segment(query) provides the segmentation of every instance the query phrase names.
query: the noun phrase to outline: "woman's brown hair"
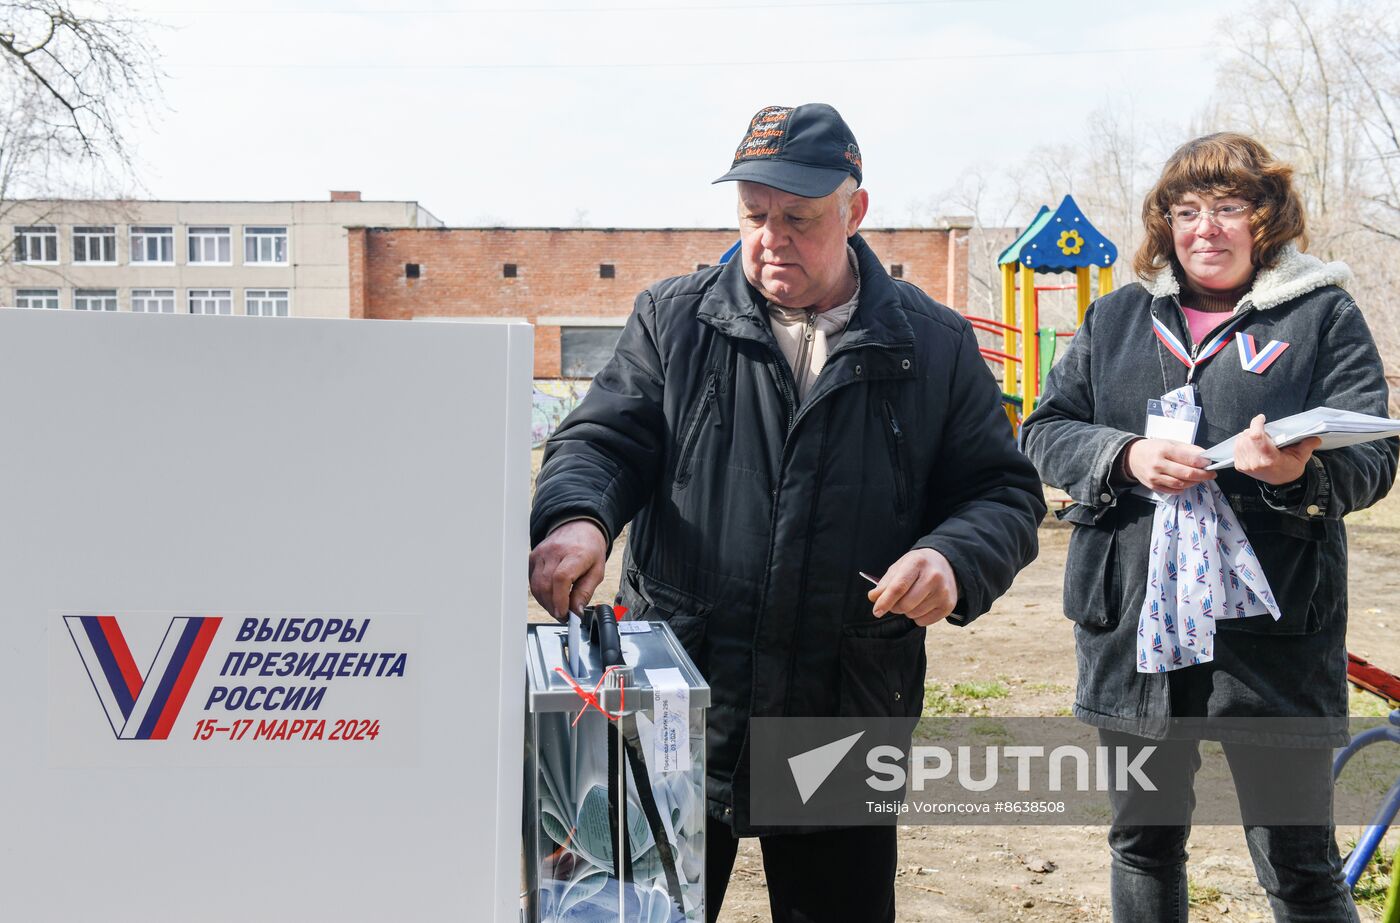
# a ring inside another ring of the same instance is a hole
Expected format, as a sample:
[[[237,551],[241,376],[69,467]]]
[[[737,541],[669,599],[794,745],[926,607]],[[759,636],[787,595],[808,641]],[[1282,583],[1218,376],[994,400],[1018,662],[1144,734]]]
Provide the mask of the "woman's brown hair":
[[[1292,184],[1292,167],[1275,159],[1258,141],[1239,133],[1223,132],[1199,137],[1182,145],[1170,156],[1159,178],[1144,200],[1141,213],[1146,235],[1134,258],[1133,267],[1139,278],[1149,280],[1168,268],[1178,269],[1172,231],[1165,213],[1188,194],[1241,197],[1254,204],[1249,216],[1252,239],[1252,264],[1257,268],[1272,266],[1285,244],[1296,240],[1300,248],[1306,246],[1305,217],[1301,199]]]

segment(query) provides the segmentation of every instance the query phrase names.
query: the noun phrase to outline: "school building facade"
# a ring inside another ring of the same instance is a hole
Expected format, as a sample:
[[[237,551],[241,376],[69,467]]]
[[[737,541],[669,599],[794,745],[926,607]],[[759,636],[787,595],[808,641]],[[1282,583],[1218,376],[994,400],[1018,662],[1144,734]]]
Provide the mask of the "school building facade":
[[[715,265],[738,239],[733,229],[439,228],[352,227],[348,229],[349,317],[380,319],[521,320],[535,325],[535,378],[590,378],[608,357],[639,292],[657,280]],[[891,274],[916,284],[934,298],[957,309],[967,306],[969,225],[948,221],[938,228],[865,229],[861,233]]]

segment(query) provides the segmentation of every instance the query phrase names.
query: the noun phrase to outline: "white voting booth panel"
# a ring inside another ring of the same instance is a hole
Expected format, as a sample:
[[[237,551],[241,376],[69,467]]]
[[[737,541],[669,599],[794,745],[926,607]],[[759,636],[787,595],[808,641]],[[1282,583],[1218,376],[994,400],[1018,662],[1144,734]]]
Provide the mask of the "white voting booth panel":
[[[523,684],[532,329],[522,324],[467,325],[0,310],[0,784],[0,921],[478,921],[519,918]]]

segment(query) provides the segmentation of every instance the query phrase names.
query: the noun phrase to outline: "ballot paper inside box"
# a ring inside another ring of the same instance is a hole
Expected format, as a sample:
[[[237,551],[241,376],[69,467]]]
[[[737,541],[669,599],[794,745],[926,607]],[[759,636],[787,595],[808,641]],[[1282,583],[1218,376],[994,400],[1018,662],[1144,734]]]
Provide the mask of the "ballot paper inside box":
[[[597,647],[583,640],[578,675],[572,669],[567,628],[553,625],[528,625],[522,919],[531,923],[589,923],[593,922],[660,923],[704,920],[705,720],[711,692],[665,622],[620,621],[621,650],[626,663],[621,691],[615,688],[616,672],[607,679]],[[620,886],[614,854],[623,855],[625,871]],[[625,830],[623,850],[616,849],[618,830]],[[643,798],[637,786],[645,786],[652,798]]]

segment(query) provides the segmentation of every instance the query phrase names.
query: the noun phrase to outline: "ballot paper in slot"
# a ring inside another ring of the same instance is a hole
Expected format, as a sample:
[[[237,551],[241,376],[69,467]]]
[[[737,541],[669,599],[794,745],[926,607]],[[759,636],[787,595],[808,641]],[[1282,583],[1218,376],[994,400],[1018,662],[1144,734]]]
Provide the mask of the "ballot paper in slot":
[[[704,920],[705,718],[711,692],[665,622],[625,621],[618,623],[621,649],[630,678],[621,693],[601,681],[606,671],[595,644],[571,642],[567,626],[528,625],[524,837],[522,919],[528,923],[672,923]],[[631,864],[620,883],[616,874],[616,813],[620,813]],[[659,824],[650,822],[638,786],[649,789]],[[669,844],[673,878],[668,878],[658,834]],[[609,743],[633,750],[634,757],[619,751],[610,764]],[[571,668],[575,652],[583,658],[582,671]],[[644,778],[636,773],[638,755]]]
[[[1280,449],[1317,436],[1321,441],[1318,452],[1400,435],[1400,420],[1325,407],[1320,407],[1265,423],[1265,430]],[[1211,461],[1208,470],[1233,468],[1236,437],[1231,437],[1205,450],[1203,455]]]

